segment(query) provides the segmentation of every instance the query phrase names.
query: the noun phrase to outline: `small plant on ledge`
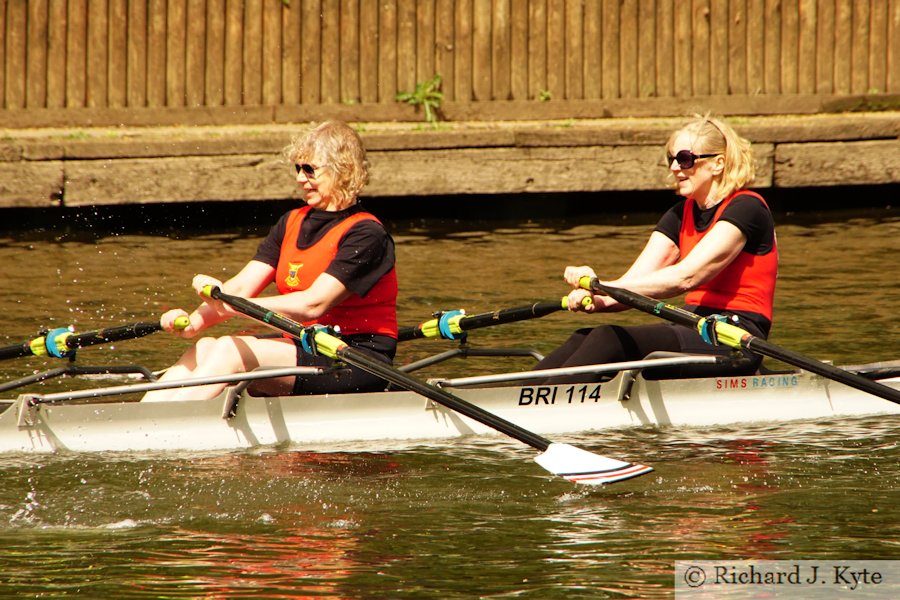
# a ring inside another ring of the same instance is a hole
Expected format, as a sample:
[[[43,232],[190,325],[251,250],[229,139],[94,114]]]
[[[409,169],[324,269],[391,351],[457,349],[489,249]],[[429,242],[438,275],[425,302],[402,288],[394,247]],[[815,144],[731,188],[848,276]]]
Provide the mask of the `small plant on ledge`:
[[[414,91],[410,92],[399,92],[394,99],[400,102],[404,102],[417,107],[423,107],[426,121],[436,127],[439,120],[441,119],[440,108],[443,98],[443,94],[440,90],[442,79],[441,74],[437,74],[430,80],[417,83]]]

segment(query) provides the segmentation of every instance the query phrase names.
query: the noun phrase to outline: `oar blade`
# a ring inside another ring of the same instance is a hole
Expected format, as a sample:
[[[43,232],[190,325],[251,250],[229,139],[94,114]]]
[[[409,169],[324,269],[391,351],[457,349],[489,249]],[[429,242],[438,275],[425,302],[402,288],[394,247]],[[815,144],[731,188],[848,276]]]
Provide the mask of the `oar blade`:
[[[575,483],[586,485],[602,485],[634,478],[652,472],[654,468],[638,464],[625,462],[603,456],[563,443],[551,443],[546,450],[535,458],[535,462],[550,472]]]

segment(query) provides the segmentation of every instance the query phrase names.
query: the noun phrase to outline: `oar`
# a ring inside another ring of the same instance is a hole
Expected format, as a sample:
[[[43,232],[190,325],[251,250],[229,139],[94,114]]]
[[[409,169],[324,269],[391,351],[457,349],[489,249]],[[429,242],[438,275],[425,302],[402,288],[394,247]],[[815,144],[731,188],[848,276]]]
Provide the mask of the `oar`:
[[[705,318],[685,310],[628,290],[602,284],[595,278],[584,277],[579,282],[581,287],[595,293],[609,296],[621,303],[672,322],[694,328],[702,334],[713,328],[718,342],[736,349],[741,348],[776,359],[895,403],[900,403],[900,391],[853,373],[777,346],[732,324],[712,318]]]
[[[542,317],[567,308],[567,298],[563,297],[561,301],[551,302],[537,302],[530,305],[497,310],[476,315],[467,316],[461,311],[449,311],[436,318],[424,322],[419,325],[399,328],[398,341],[406,341],[414,339],[442,337],[448,339],[455,339],[456,335],[469,330]]]
[[[158,322],[140,322],[77,334],[68,328],[58,328],[26,342],[5,347],[0,349],[0,360],[31,356],[51,356],[59,358],[69,357],[77,348],[94,345],[142,337],[162,330],[162,325]],[[190,323],[186,317],[179,317],[176,321],[176,327],[183,329]]]
[[[338,338],[320,329],[313,332],[315,345],[321,354],[340,360],[368,372],[402,388],[419,394],[541,451],[534,461],[550,472],[576,483],[595,485],[625,480],[651,472],[651,467],[621,461],[598,455],[567,444],[553,442],[466,401],[442,389],[410,376],[387,364],[348,345]],[[203,290],[208,297],[224,302],[237,311],[302,340],[309,330],[299,323],[245,299],[224,293],[217,287],[209,286]]]

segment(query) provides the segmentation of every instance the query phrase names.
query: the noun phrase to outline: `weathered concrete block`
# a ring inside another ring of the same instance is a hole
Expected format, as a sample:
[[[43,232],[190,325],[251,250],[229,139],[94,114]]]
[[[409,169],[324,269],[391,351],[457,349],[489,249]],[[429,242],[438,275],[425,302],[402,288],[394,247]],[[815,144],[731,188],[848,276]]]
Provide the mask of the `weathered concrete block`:
[[[65,206],[171,202],[282,199],[297,194],[291,168],[283,162],[279,155],[239,155],[240,156],[154,158],[125,160],[71,161],[66,163]]]
[[[862,185],[900,183],[900,139],[849,142],[778,144],[775,159],[774,184],[779,187],[794,187],[840,185]]]
[[[47,207],[59,205],[63,184],[63,163],[59,161],[33,163],[16,161],[18,162],[0,162],[0,207]]]

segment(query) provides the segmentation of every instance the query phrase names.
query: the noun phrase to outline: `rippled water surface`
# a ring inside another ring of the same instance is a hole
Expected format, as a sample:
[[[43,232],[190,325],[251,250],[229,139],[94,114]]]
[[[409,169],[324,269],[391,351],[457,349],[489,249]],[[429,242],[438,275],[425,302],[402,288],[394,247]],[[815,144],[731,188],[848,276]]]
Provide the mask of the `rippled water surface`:
[[[221,598],[248,597],[411,598],[536,598],[671,597],[673,562],[688,559],[900,559],[900,455],[897,417],[880,417],[707,429],[626,429],[560,439],[599,453],[655,466],[653,475],[599,489],[582,489],[549,477],[532,462],[535,451],[505,437],[470,439],[391,452],[311,452],[280,448],[224,454],[3,456],[0,462],[0,597]],[[252,255],[264,231],[227,231],[170,237],[134,234],[98,236],[0,234],[0,346],[26,341],[41,329],[73,325],[80,331],[152,319],[171,306],[193,307],[190,279],[198,271],[228,277]],[[476,227],[455,223],[390,223],[397,243],[401,324],[417,324],[438,309],[466,308],[470,314],[554,298],[566,293],[560,275],[565,264],[590,264],[607,276],[617,275],[641,248],[652,225],[627,219],[611,224],[582,219],[578,222],[542,220]],[[773,342],[839,365],[897,358],[899,281],[893,264],[900,247],[900,215],[887,209],[862,217],[842,213],[815,220],[781,216],[778,232],[782,258]],[[532,347],[547,353],[574,328],[600,318],[558,313],[543,319],[481,330],[470,336],[474,344]],[[78,351],[81,364],[142,364],[158,370],[174,360],[189,342],[157,334],[141,339]],[[56,366],[47,359],[20,359],[0,362],[2,382]],[[526,367],[516,360],[473,361],[444,368],[466,374]],[[398,363],[448,349],[447,342],[419,341],[402,346]],[[604,316],[616,322],[649,322],[646,314]],[[75,385],[59,378],[42,386],[47,392]]]

